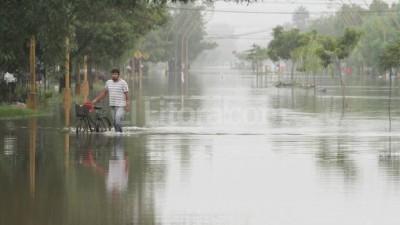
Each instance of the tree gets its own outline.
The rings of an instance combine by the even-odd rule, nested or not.
[[[295,50],[294,51],[292,55],[296,60],[300,66],[298,70],[306,72],[311,72],[313,75],[314,84],[316,83],[315,80],[315,75],[322,67],[321,60],[316,53],[317,49],[321,47],[320,36],[316,31],[309,31],[311,32],[304,33],[303,40],[303,45]]]
[[[387,4],[382,1],[373,1],[366,9],[354,4],[343,4],[334,15],[320,18],[313,20],[310,28],[315,29],[322,34],[330,36],[342,35],[346,27],[351,27],[363,30],[364,35],[362,35],[356,50],[357,54],[351,54],[346,62],[351,62],[359,67],[367,67],[372,68],[373,73],[382,71],[381,66],[379,63],[379,56],[383,53],[385,44],[388,41],[397,39],[398,34],[398,30],[400,26],[400,15],[398,12],[399,7],[398,4],[393,4],[391,9]]]
[[[13,72],[18,70],[25,74],[29,69],[29,47],[30,41],[34,36],[37,42],[36,49],[36,61],[45,66],[45,71],[51,71],[50,75],[55,78],[65,73],[66,40],[67,36],[70,41],[70,55],[69,66],[79,68],[76,64],[83,61],[84,56],[89,56],[89,71],[97,65],[101,65],[101,69],[107,69],[112,66],[117,66],[126,61],[127,57],[132,57],[132,50],[142,36],[146,35],[150,31],[163,24],[167,21],[169,12],[165,3],[149,1],[133,1],[127,0],[111,1],[77,0],[73,1],[65,0],[40,0],[36,1],[1,1],[0,6],[0,15],[10,15],[0,17],[0,24],[4,25],[0,34],[0,71],[8,71]],[[74,69],[69,68],[69,71],[78,71]]]
[[[76,47],[73,52],[73,56],[81,58],[85,55],[89,55],[93,63],[111,66],[125,60],[127,50],[130,52],[138,42],[140,38],[158,26],[164,24],[169,16],[165,5],[149,4],[144,2],[138,1],[126,6],[126,2],[110,4],[107,1],[102,4],[90,4],[90,2],[86,2],[87,4],[81,5],[85,10],[81,9],[77,15],[77,22],[75,26]]]
[[[2,24],[2,32],[0,32],[0,41],[3,45],[0,45],[0,70],[4,68],[12,70],[21,69],[26,69],[29,65],[29,42],[32,36],[36,36],[37,44],[40,46],[38,54],[39,60],[45,59],[49,61],[56,59],[60,56],[60,51],[64,46],[65,36],[68,30],[67,24],[70,17],[70,12],[73,10],[67,0],[55,0],[50,3],[44,0],[36,1],[2,1],[0,4],[0,24]]]
[[[296,62],[296,58],[294,58],[292,54],[296,49],[300,47],[304,44],[302,41],[303,36],[298,29],[293,29],[289,31],[284,31],[283,27],[278,26],[273,29],[273,39],[269,42],[267,50],[269,56],[272,61],[276,62],[280,60],[286,60],[284,61],[290,60],[292,61],[291,74],[291,82],[295,81],[294,80],[294,70]]]
[[[253,67],[256,71],[256,74],[258,74],[259,70],[260,62],[269,58],[268,57],[267,49],[261,48],[261,46],[254,44],[253,44],[251,49],[247,50],[243,52],[244,56],[244,58],[246,61],[250,61],[252,63]]]
[[[391,108],[392,78],[392,73],[393,69],[396,69],[400,67],[400,39],[391,42],[385,47],[385,51],[383,53],[380,57],[380,61],[379,62],[382,68],[387,71],[388,69],[390,72],[390,76],[389,81],[390,79],[389,86],[390,84],[389,93],[389,120],[391,120]]]
[[[321,43],[322,43],[321,47],[316,50],[316,52],[320,58],[323,66],[326,68],[330,65],[335,65],[339,74],[342,90],[343,108],[347,108],[347,104],[345,96],[345,84],[342,73],[341,68],[341,60],[349,56],[354,49],[357,45],[361,37],[362,33],[361,31],[351,28],[346,28],[343,36],[335,37],[326,36],[321,38]]]
[[[71,63],[88,55],[91,62],[98,65],[107,66],[118,64],[125,61],[127,57],[131,57],[132,49],[143,43],[138,41],[144,36],[167,22],[171,15],[164,0],[143,1],[129,0],[108,1],[80,0],[71,1],[66,0],[39,1],[1,1],[0,6],[0,15],[10,15],[1,17],[2,31],[0,35],[0,70],[11,67],[14,69],[18,67],[22,70],[26,70],[28,66],[28,58],[27,46],[32,35],[37,36],[36,40],[41,48],[41,54],[36,56],[48,66],[64,65],[65,49],[65,37],[71,37]],[[189,10],[185,13],[201,21],[193,33],[190,43],[192,47],[191,57],[195,57],[198,52],[205,48],[211,48],[215,46],[213,43],[203,42],[202,38],[204,34],[204,23],[201,18],[192,15],[200,13]],[[149,47],[155,49],[156,54],[150,54],[155,57],[163,51],[157,51],[155,46],[150,43]],[[159,48],[172,47],[166,43],[160,42]],[[188,0],[172,0],[173,3],[181,2],[187,4]],[[164,48],[164,55],[159,60],[165,59],[166,51]],[[156,36],[164,34],[155,32]],[[162,39],[152,36],[156,39]]]
[[[385,51],[381,54],[379,62],[383,69],[388,70],[389,70],[400,67],[400,39],[395,40],[385,45]]]

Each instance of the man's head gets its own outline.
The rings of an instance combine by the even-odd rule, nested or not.
[[[114,81],[117,81],[119,79],[120,71],[117,69],[112,69],[111,73],[112,77],[113,82]]]

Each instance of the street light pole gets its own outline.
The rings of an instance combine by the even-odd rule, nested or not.
[[[72,99],[71,95],[70,82],[70,40],[68,36],[67,35],[65,43],[66,45],[66,50],[65,54],[66,58],[65,65],[65,80],[64,99],[65,121],[65,125],[68,129],[70,125],[70,122],[69,115]]]
[[[188,27],[185,31],[182,36],[182,41],[181,45],[182,53],[182,64],[186,65],[185,66],[185,71],[184,69],[185,76],[186,76],[188,72],[189,60],[188,53],[189,53],[188,49],[188,45],[189,33],[191,36],[191,34],[198,25],[200,22],[200,20],[193,19]],[[184,52],[185,50],[185,54]],[[183,57],[184,56],[186,57]]]
[[[189,47],[188,43],[191,36],[196,29],[200,24],[200,22],[198,19],[195,24],[189,32],[187,37],[186,38],[186,64],[188,65],[190,64],[189,59]],[[187,73],[188,73],[187,69],[186,72]]]
[[[178,47],[179,35],[182,31],[183,27],[184,29],[187,23],[190,19],[191,18],[186,17],[184,22],[182,26],[179,29],[177,33],[177,35],[175,41],[175,71],[176,69],[176,63],[178,60],[178,56],[177,58],[178,52]],[[183,63],[183,55],[181,55],[181,63]]]
[[[188,65],[187,64],[187,56],[188,52],[187,49],[184,44],[185,42],[185,37],[188,33],[192,26],[192,24],[196,22],[196,20],[192,19],[190,23],[187,27],[185,31],[182,33],[181,44],[181,64],[185,66],[183,71],[186,77],[187,69]],[[186,39],[187,41],[187,38]]]
[[[179,22],[181,17],[183,17],[183,14],[179,14],[175,20],[173,22],[165,37],[167,43],[168,43],[170,35],[172,31],[178,23]],[[176,50],[175,52],[175,58],[174,67],[174,71],[176,71]],[[172,68],[169,68],[169,64],[167,64],[167,68],[166,71],[168,71],[169,74]]]
[[[32,109],[36,109],[36,72],[35,67],[36,63],[35,61],[36,43],[36,39],[34,35],[31,36],[30,47],[30,91],[28,97],[28,108]]]
[[[83,66],[84,76],[83,81],[81,87],[81,94],[83,95],[85,100],[87,100],[89,93],[88,73],[88,57],[86,54],[84,57],[84,62]],[[80,74],[80,71],[79,72]]]

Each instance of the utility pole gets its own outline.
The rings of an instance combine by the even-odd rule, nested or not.
[[[65,80],[64,99],[65,121],[65,125],[68,129],[70,126],[70,111],[72,99],[71,95],[70,82],[70,40],[68,36],[67,37],[65,42],[66,46],[66,50],[65,54],[66,58],[65,65]]]
[[[199,26],[200,22],[200,20],[193,20],[188,28],[185,32],[182,39],[182,49],[185,49],[185,62],[184,60],[185,67],[185,71],[184,72],[186,76],[188,74],[189,64],[190,64],[189,59],[189,47],[188,42],[194,30]],[[183,55],[183,50],[182,53]],[[185,37],[186,35],[186,39]]]
[[[36,98],[36,72],[35,67],[36,63],[35,60],[36,44],[36,40],[34,35],[31,36],[30,47],[30,91],[28,95],[28,108],[32,109],[36,109],[37,105]]]
[[[84,97],[85,101],[86,100],[88,99],[89,91],[88,74],[88,57],[86,54],[84,57],[84,69],[83,67],[84,73],[84,78],[81,87],[81,93]]]
[[[169,37],[172,31],[178,23],[179,22],[181,17],[183,17],[183,14],[179,14],[175,20],[173,22],[170,28],[167,33],[165,38],[167,43],[168,43],[169,39]],[[176,70],[176,59],[177,61],[176,54],[176,50],[175,53],[175,59],[173,71],[175,72]],[[167,66],[168,73],[170,73],[172,68],[170,68]],[[175,38],[177,38],[176,35]],[[168,63],[167,65],[169,65]]]
[[[68,95],[66,94],[70,94],[70,62],[70,51],[69,53],[70,47],[70,41],[69,37],[67,37],[65,42],[66,46],[66,51],[65,55],[66,59],[65,64],[65,87],[64,100]]]
[[[184,29],[186,25],[190,18],[186,17],[184,22],[182,26],[179,29],[177,33],[177,35],[175,41],[175,67],[176,69],[176,63],[178,60],[178,56],[177,58],[178,52],[178,47],[179,35],[182,31],[183,27]],[[183,54],[182,54],[180,59],[181,63],[182,65],[183,63]]]
[[[75,95],[78,96],[80,95],[81,91],[81,84],[80,80],[81,82],[80,69],[80,65],[77,59],[75,69],[76,76],[75,91]]]

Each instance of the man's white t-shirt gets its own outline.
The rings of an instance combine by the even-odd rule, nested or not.
[[[125,92],[129,91],[128,85],[126,81],[122,79],[117,80],[119,81],[108,80],[105,85],[105,87],[108,91],[109,99],[109,105],[112,106],[118,106],[125,107],[126,105],[126,99]]]

